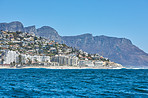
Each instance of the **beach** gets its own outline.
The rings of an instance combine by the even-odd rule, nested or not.
[[[84,67],[76,66],[30,66],[16,67],[4,66],[0,66],[0,69],[21,69],[34,68],[39,68],[52,69],[122,69],[122,67],[118,67],[114,68],[110,67],[104,67],[100,66],[102,67],[94,66],[90,67],[86,67],[82,66]]]

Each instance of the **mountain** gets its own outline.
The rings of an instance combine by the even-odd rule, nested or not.
[[[82,34],[84,35],[72,36],[66,36],[62,37],[67,45],[70,46],[75,47],[79,49],[81,49],[88,52],[89,53],[98,53],[104,56],[109,58],[112,61],[114,61],[123,65],[123,66],[132,67],[132,66],[137,67],[148,67],[148,54],[147,54],[143,51],[134,45],[133,45],[131,41],[125,38],[108,37],[106,36],[93,36],[90,34]]]
[[[0,30],[16,31],[20,31],[25,32],[32,33],[32,32],[38,36],[42,36],[43,37],[51,39],[49,40],[54,40],[58,42],[68,44],[66,45],[71,46],[80,49],[89,53],[98,53],[103,56],[108,58],[112,61],[119,63],[125,66],[132,67],[148,67],[148,54],[143,51],[136,46],[132,44],[132,42],[128,39],[124,38],[120,38],[104,36],[94,36],[91,34],[85,34],[74,36],[60,36],[56,30],[55,29],[48,26],[44,26],[40,28],[36,29],[35,26],[24,27],[22,23],[17,21],[9,23],[0,23]]]
[[[43,37],[48,38],[55,41],[62,43],[63,41],[61,38],[61,37],[57,32],[56,30],[48,26],[44,26],[38,29],[37,30],[37,35]]]
[[[31,26],[23,28],[26,30],[24,31],[32,34],[36,34],[37,36],[37,30],[35,26]]]
[[[15,31],[13,32],[17,31],[21,31],[24,32],[24,27],[22,23],[18,21],[13,21],[15,22],[7,23],[0,23],[0,29],[4,31],[8,30],[9,31]]]
[[[40,28],[36,29],[36,28],[37,27],[33,26],[24,27],[22,23],[18,21],[13,21],[15,22],[5,23],[0,23],[0,30],[7,31],[5,30],[11,31],[15,31],[13,32],[18,31],[27,32],[31,34],[35,34],[35,35],[51,39],[52,40],[54,40],[61,43],[64,43],[61,37],[57,32],[56,30],[51,27],[47,26],[44,26]]]

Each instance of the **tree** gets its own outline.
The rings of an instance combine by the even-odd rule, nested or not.
[[[1,63],[2,61],[2,65],[4,63],[4,59],[2,59]]]
[[[90,53],[89,55],[88,53],[88,57],[91,57]]]
[[[13,63],[11,61],[10,66],[13,66]]]
[[[15,66],[15,61],[13,61],[12,65]]]
[[[22,64],[22,56],[20,55],[18,56],[19,60],[19,64]]]
[[[83,52],[82,56],[85,57],[85,54]]]
[[[6,35],[6,39],[8,39],[8,35]]]
[[[19,31],[16,31],[16,34],[21,34],[23,32]]]
[[[28,46],[31,46],[30,42],[29,44],[28,42]]]
[[[28,58],[26,59],[28,59],[28,63],[29,65],[32,64],[32,60]]]
[[[40,37],[40,41],[42,38],[43,37]]]
[[[15,65],[15,61],[14,61],[10,63],[11,67],[14,67]]]
[[[37,37],[34,37],[34,41],[37,40]]]
[[[37,64],[38,60],[36,59],[34,59]]]
[[[61,44],[64,46],[62,47],[67,47],[66,44]]]

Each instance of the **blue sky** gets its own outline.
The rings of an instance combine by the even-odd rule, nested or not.
[[[0,23],[5,22],[19,21],[23,23],[25,27],[26,26],[36,25],[37,28],[46,25],[50,26],[56,29],[60,35],[64,36],[69,35],[78,35],[86,33],[90,33],[94,35],[95,36],[103,35],[122,38],[126,38],[130,39],[133,43],[133,44],[137,46],[141,49],[148,53],[148,43],[147,45],[148,39],[148,0],[0,0]]]

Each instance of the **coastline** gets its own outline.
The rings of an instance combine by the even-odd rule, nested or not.
[[[72,66],[30,66],[16,67],[2,66],[0,66],[0,69],[24,69],[35,68],[39,68],[52,69],[123,69],[119,67],[118,68],[106,67],[86,67]],[[124,68],[124,67],[123,66],[123,68]]]

